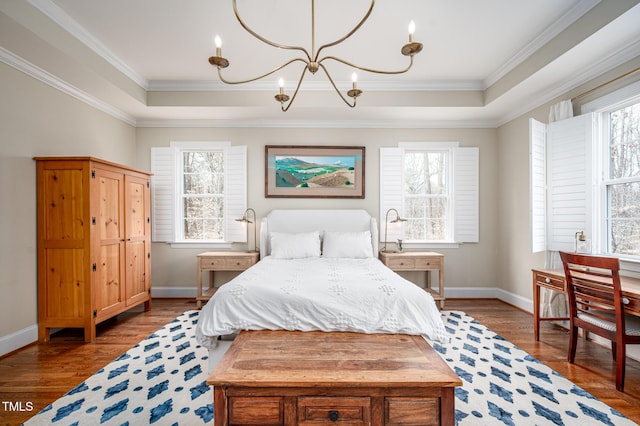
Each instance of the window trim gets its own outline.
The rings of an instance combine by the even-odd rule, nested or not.
[[[246,146],[233,146],[231,142],[209,141],[171,141],[169,147],[151,147],[151,167],[154,174],[152,178],[153,242],[162,242],[169,243],[172,248],[205,248],[227,249],[231,248],[233,242],[246,242],[246,232],[241,229],[242,225],[226,218],[238,216],[240,218],[247,205]],[[225,240],[184,240],[182,233],[182,215],[180,211],[182,203],[177,201],[181,198],[182,176],[181,155],[184,150],[213,150],[224,151],[225,171]],[[163,170],[159,173],[155,171],[156,166]],[[234,167],[229,166],[230,161],[234,161]],[[232,192],[227,190],[233,186]]]
[[[451,148],[453,155],[452,160],[453,188],[453,217],[452,221],[453,241],[446,242],[414,243],[407,243],[406,248],[458,248],[462,243],[479,243],[479,190],[480,168],[478,147],[461,147],[458,142],[400,142],[396,147],[383,147],[379,149],[380,159],[380,204],[379,215],[380,236],[384,239],[385,225],[385,216],[388,209],[393,208],[398,209],[402,216],[404,209],[403,200],[398,189],[402,184],[403,167],[401,166],[400,155],[404,149],[425,146],[429,149],[444,148]],[[389,241],[394,241],[398,236],[389,230]]]
[[[597,130],[594,137],[594,151],[599,153],[599,158],[609,159],[609,116],[611,112],[615,111],[640,102],[640,80],[613,92],[598,98],[581,106],[581,113],[593,113],[596,117]],[[608,228],[606,221],[608,203],[607,198],[607,186],[614,182],[608,177],[608,165],[605,160],[593,162],[594,177],[595,192],[594,215],[593,220],[595,240],[592,248],[593,252],[616,257],[623,261],[638,265],[632,268],[636,271],[640,271],[640,256],[633,256],[608,252]]]

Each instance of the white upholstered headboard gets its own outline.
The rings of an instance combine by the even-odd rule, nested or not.
[[[358,231],[371,231],[373,253],[377,256],[378,248],[378,229],[376,221],[366,210],[358,209],[348,209],[326,210],[273,210],[261,220],[260,239],[260,247],[261,259],[270,254],[270,232],[296,233],[318,231],[333,231],[337,232]]]

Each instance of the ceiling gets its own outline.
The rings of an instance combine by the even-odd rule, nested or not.
[[[301,53],[270,47],[249,35],[234,18],[232,0],[3,0],[0,4],[0,60],[11,65],[114,116],[136,126],[397,127],[496,127],[562,94],[611,69],[640,56],[640,4],[631,0],[378,0],[369,19],[350,39],[323,52],[366,67],[393,71],[407,66],[409,60],[400,54],[400,47],[408,41],[407,26],[412,19],[416,24],[415,39],[425,46],[415,59],[413,68],[404,74],[392,75],[358,72],[358,87],[364,91],[356,108],[348,108],[333,90],[323,72],[307,75],[293,106],[285,114],[274,99],[278,77],[286,79],[285,90],[291,95],[304,65],[299,62],[254,83],[243,85],[223,85],[207,58],[215,53],[213,36],[219,34],[223,41],[223,55],[232,63],[222,74],[229,80],[244,80],[267,72]],[[311,0],[237,0],[239,12],[249,27],[273,42],[311,48]],[[365,15],[371,0],[317,0],[315,7],[316,48],[347,33]],[[351,87],[351,69],[326,61],[332,77],[344,93]]]

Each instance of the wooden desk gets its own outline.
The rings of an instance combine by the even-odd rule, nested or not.
[[[389,252],[379,251],[379,258],[386,266],[395,271],[426,271],[427,275],[425,291],[428,291],[433,297],[435,301],[440,303],[440,309],[444,309],[445,300],[444,291],[444,255],[439,253],[433,252],[408,251],[400,252]],[[434,270],[438,270],[439,282],[438,291],[434,291],[431,287],[430,272]]]
[[[345,424],[352,426],[367,425],[451,425],[455,424],[454,387],[462,385],[462,381],[422,337],[398,334],[365,334],[342,332],[321,332],[267,331],[242,331],[211,374],[206,383],[214,387],[214,426],[261,424],[283,426]]]
[[[217,289],[214,285],[214,271],[244,271],[256,263],[259,259],[259,252],[221,251],[214,251],[202,253],[197,255],[198,263],[196,304],[199,310],[202,306],[202,301],[207,302]],[[203,285],[202,276],[204,271],[209,271],[209,287],[203,290]]]
[[[533,301],[534,323],[534,330],[535,340],[539,341],[539,327],[540,321],[565,320],[569,320],[568,317],[555,318],[555,317],[540,318],[540,288],[543,287],[560,293],[567,294],[567,286],[563,270],[556,270],[536,269],[532,269],[533,285]],[[629,302],[625,304],[625,312],[638,316],[640,316],[640,279],[621,277],[621,283],[623,296]]]

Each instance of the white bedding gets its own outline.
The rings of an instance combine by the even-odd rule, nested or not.
[[[197,340],[201,345],[211,349],[216,346],[217,337],[247,330],[349,331],[363,333],[392,333],[420,335],[439,342],[447,342],[448,338],[435,303],[431,295],[392,271],[375,258],[357,259],[334,258],[277,259],[268,256],[220,288],[203,308],[199,316],[196,332]]]

